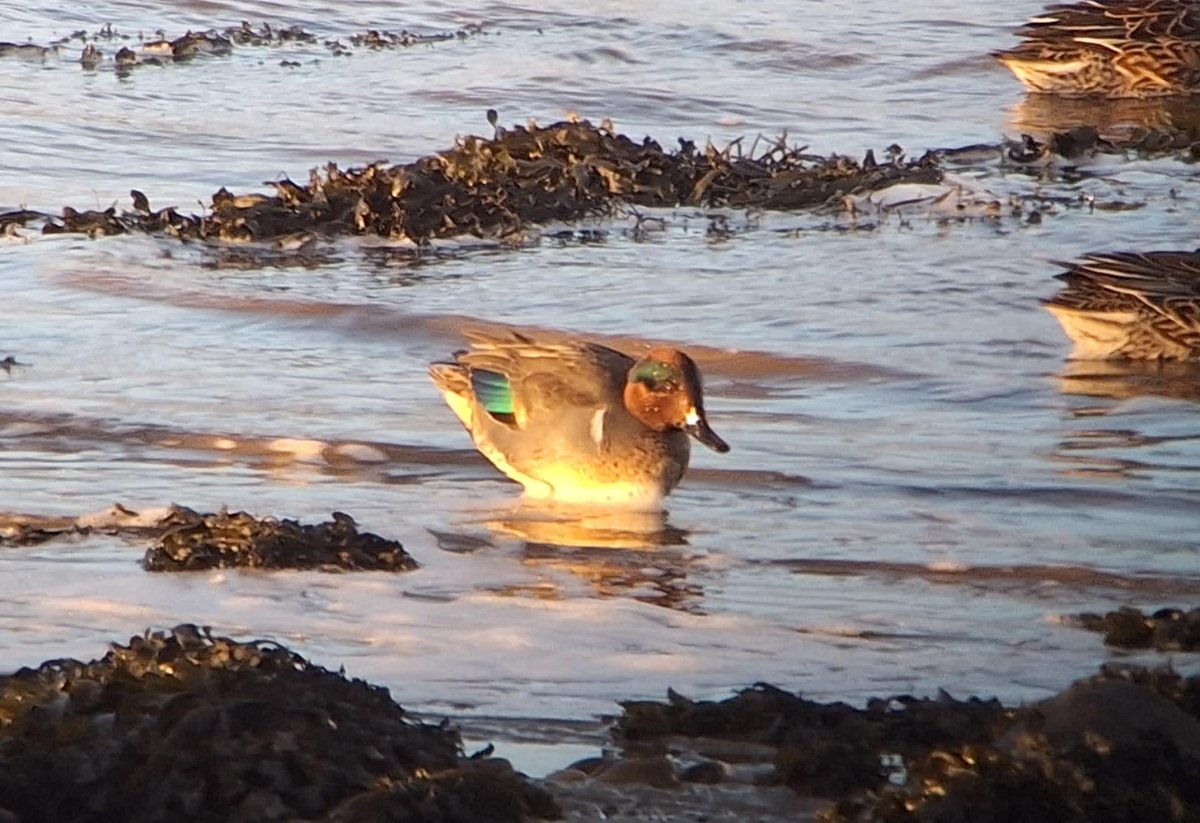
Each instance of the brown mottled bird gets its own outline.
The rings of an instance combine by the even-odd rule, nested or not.
[[[1071,96],[1148,97],[1200,92],[1200,3],[1195,0],[1088,0],[1079,3],[1052,5],[1017,32],[1026,39],[1016,47],[993,54],[1031,91]]]
[[[1200,360],[1200,251],[1153,251],[1144,253],[1124,252],[1085,255],[1078,263],[1065,263],[1067,270],[1059,276],[1067,285],[1056,295],[1042,304],[1056,316],[1075,348],[1072,356],[1083,359]]]

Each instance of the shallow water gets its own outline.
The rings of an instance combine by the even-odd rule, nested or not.
[[[144,546],[105,536],[0,551],[0,670],[64,655],[99,657],[107,640],[189,620],[229,634],[278,638],[321,663],[389,686],[407,708],[468,718],[495,738],[507,718],[583,721],[617,710],[613,698],[660,697],[667,687],[709,698],[762,679],[824,699],[937,689],[1035,700],[1118,655],[1058,617],[1078,610],[1194,603],[1200,583],[1196,506],[1200,499],[1200,374],[1073,362],[1055,321],[1036,304],[1055,291],[1053,260],[1101,249],[1194,247],[1200,189],[1191,165],[1105,156],[1066,176],[978,163],[958,171],[1002,198],[1039,193],[1060,198],[1038,225],[1017,218],[947,223],[919,215],[853,221],[843,214],[722,214],[673,209],[645,236],[630,216],[589,224],[602,238],[552,230],[520,250],[448,244],[421,258],[376,240],[321,241],[319,258],[263,267],[223,250],[148,238],[22,235],[0,245],[0,353],[31,365],[0,374],[0,510],[73,516],[110,507],[229,507],[312,522],[346,510],[365,528],[402,541],[424,566],[411,575],[226,572],[151,576],[137,566]],[[129,188],[192,212],[221,185],[242,192],[328,162],[403,161],[450,146],[456,134],[488,132],[484,111],[495,106],[505,123],[558,120],[568,110],[662,142],[779,135],[827,154],[995,143],[1048,117],[988,55],[1039,2],[997,7],[950,2],[785,4],[692,4],[676,12],[591,0],[564,11],[506,3],[430,4],[411,12],[384,4],[303,3],[100,4],[9,9],[0,40],[42,42],[107,23],[132,36],[259,22],[300,23],[324,40],[371,28],[430,32],[483,23],[480,37],[335,59],[322,44],[236,49],[232,56],[130,72],[80,69],[77,41],[41,62],[0,57],[0,210],[127,207]],[[634,518],[562,523],[517,507],[517,491],[479,458],[425,376],[425,364],[460,346],[462,328],[475,322],[524,324],[617,339],[670,339],[694,351],[705,373],[711,424],[734,448],[724,457],[700,449],[663,522]],[[552,752],[514,732],[508,754],[533,772],[567,761],[583,742]],[[1142,205],[1117,212],[1087,207],[1084,197]]]

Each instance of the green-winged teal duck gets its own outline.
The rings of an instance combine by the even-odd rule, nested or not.
[[[499,334],[469,334],[470,350],[455,353],[455,363],[432,363],[429,372],[449,405],[470,433],[478,450],[506,475],[522,484],[528,497],[578,504],[615,505],[634,508],[654,508],[678,484],[690,460],[689,434],[719,453],[730,448],[709,426],[705,415],[700,372],[690,357],[672,348],[653,348],[639,360],[595,343],[546,341],[515,332]]]

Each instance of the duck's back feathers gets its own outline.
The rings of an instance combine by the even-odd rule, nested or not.
[[[1090,358],[1176,359],[1181,360],[1200,359],[1200,252],[1156,251],[1142,253],[1124,252],[1087,255],[1077,263],[1065,263],[1066,271],[1058,276],[1067,283],[1061,292],[1043,303],[1058,319],[1076,346],[1076,356]]]
[[[1200,92],[1200,4],[1190,0],[1089,0],[1080,3],[1052,5],[1017,32],[1025,40],[1015,47],[994,54],[1031,91],[1070,95],[1101,95],[1113,97],[1146,97]]]
[[[566,409],[596,410],[609,407],[621,395],[627,374],[635,361],[621,353],[595,343],[575,342],[541,342],[515,332],[504,335],[471,334],[471,350],[456,354],[457,363],[472,375],[472,384],[483,386],[485,395],[475,388],[476,397],[485,407],[490,402],[502,407],[506,384],[508,400],[517,425],[522,429],[558,419]]]

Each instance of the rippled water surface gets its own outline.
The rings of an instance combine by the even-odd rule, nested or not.
[[[0,354],[31,365],[0,373],[0,510],[76,517],[118,503],[137,511],[177,503],[317,521],[340,509],[366,529],[401,540],[423,565],[408,575],[234,572],[149,576],[137,564],[145,545],[106,536],[0,550],[0,668],[66,655],[99,656],[108,640],[183,621],[207,623],[227,634],[276,637],[323,664],[388,685],[404,706],[463,717],[587,719],[614,710],[613,698],[660,697],[666,687],[713,698],[760,679],[827,698],[937,689],[1032,700],[1092,671],[1113,653],[1058,618],[1078,610],[1194,604],[1200,584],[1197,537],[1200,490],[1200,374],[1068,361],[1065,338],[1037,301],[1055,292],[1053,261],[1100,249],[1193,248],[1200,190],[1192,165],[1107,155],[1069,171],[1014,169],[989,159],[956,172],[999,197],[1046,195],[1045,217],[945,223],[922,214],[854,220],[835,210],[801,214],[664,211],[645,235],[629,215],[587,225],[601,235],[551,230],[518,250],[449,242],[420,258],[378,240],[322,239],[319,257],[262,260],[160,238],[51,236],[23,230],[0,244]],[[128,189],[196,213],[218,187],[249,192],[329,162],[406,161],[450,146],[457,134],[489,132],[483,112],[494,106],[505,123],[551,122],[571,111],[663,143],[779,136],[826,154],[991,144],[1054,119],[988,57],[1040,3],[852,2],[667,5],[585,0],[566,9],[505,3],[306,3],[48,4],[6,8],[0,40],[41,43],[108,23],[132,38],[262,21],[300,25],[327,41],[370,28],[434,32],[482,23],[481,36],[336,58],[323,44],[236,48],[231,56],[119,73],[79,67],[77,41],[39,61],[0,56],[0,210],[129,207]],[[693,351],[705,373],[711,424],[734,448],[727,456],[700,449],[663,522],[636,517],[551,522],[517,506],[517,491],[477,455],[425,375],[425,363],[454,351],[468,323],[517,323],[608,339],[668,339]]]

